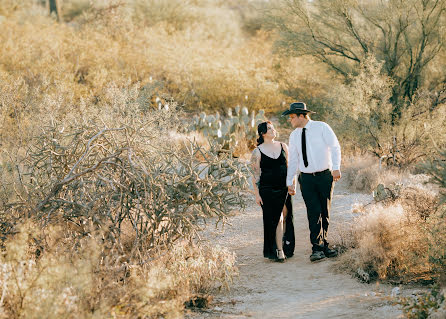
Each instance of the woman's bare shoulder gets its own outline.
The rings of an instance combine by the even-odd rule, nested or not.
[[[252,152],[251,156],[253,157],[257,157],[260,156],[260,151],[258,147],[256,147]]]

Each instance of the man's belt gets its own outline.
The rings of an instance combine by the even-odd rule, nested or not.
[[[326,174],[331,173],[329,169],[325,169],[327,170],[319,171],[320,172],[307,173],[301,172],[301,174],[306,175],[311,175],[315,176],[328,175]]]

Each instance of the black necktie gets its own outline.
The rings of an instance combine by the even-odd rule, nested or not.
[[[307,167],[308,165],[307,155],[306,148],[306,128],[303,128],[301,138],[302,151],[304,166]]]

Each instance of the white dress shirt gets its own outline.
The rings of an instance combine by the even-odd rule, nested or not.
[[[302,128],[297,128],[291,133],[289,143],[289,153],[287,177],[286,181],[287,186],[291,186],[298,170],[305,173],[311,173],[323,171],[327,169],[334,170],[339,170],[341,161],[341,149],[337,137],[329,125],[325,122],[309,120],[305,127],[306,129],[306,147],[308,166],[305,168],[302,155],[301,137],[302,135]]]

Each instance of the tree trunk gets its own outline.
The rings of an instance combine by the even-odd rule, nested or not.
[[[48,1],[49,10],[50,14],[55,13],[58,21],[60,22],[62,21],[62,17],[61,6],[60,4],[61,0],[48,0],[49,2]]]

